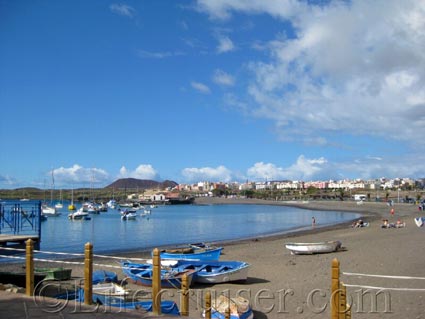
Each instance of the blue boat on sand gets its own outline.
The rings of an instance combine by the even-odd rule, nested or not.
[[[150,264],[143,264],[127,262],[121,262],[123,274],[128,278],[134,283],[139,285],[151,287],[153,279],[153,266]],[[190,269],[178,271],[171,269],[161,269],[161,288],[173,288],[180,289],[183,275],[187,274],[188,283],[189,287],[196,272],[194,269]]]
[[[106,283],[113,282],[117,283],[118,281],[118,277],[116,273],[112,271],[100,270],[94,270],[92,276],[92,283],[93,285],[101,283]]]
[[[101,283],[93,286],[92,297],[93,302],[100,305],[117,308],[117,312],[123,309],[142,309],[148,312],[152,312],[153,309],[152,300],[137,300],[129,291],[114,283]],[[174,301],[166,300],[161,301],[161,310],[162,314],[173,315],[179,316],[180,314],[178,306]],[[75,297],[76,301],[84,302],[84,289],[78,287],[77,293]],[[70,299],[68,294],[65,298],[62,296],[58,296],[60,299]]]
[[[111,303],[110,306],[122,309],[138,309],[142,308],[148,312],[152,312],[153,310],[153,305],[152,301],[129,301],[127,302]],[[161,301],[161,313],[164,315],[173,315],[180,316],[180,314],[179,309],[177,305],[174,301],[166,300],[165,301]]]
[[[180,247],[172,249],[161,250],[160,255],[161,259],[171,259],[178,260],[182,259],[199,260],[219,260],[223,247],[218,247],[210,246],[203,244],[191,244],[186,247]]]
[[[196,272],[193,280],[198,283],[202,283],[213,284],[240,281],[246,281],[250,264],[242,261],[208,261],[198,260],[200,261],[192,260],[179,260],[174,264],[170,265],[174,271],[181,272],[186,271],[193,268]]]

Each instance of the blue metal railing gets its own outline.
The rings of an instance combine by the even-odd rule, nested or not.
[[[41,239],[41,202],[23,203],[9,202],[2,202],[0,205],[0,234],[11,234],[15,235],[26,234],[24,235],[32,234],[37,235]]]

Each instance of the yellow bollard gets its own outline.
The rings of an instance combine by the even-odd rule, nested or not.
[[[339,267],[340,263],[339,262],[336,258],[332,260],[331,278],[331,319],[339,319],[339,304],[340,306],[339,289],[340,284],[339,281],[339,276],[340,272]]]
[[[29,296],[33,296],[34,290],[34,262],[33,257],[34,243],[32,239],[28,239],[26,242],[26,295]]]
[[[207,291],[205,297],[205,319],[211,319],[211,292],[209,291]]]
[[[187,274],[184,274],[182,278],[181,287],[181,304],[180,315],[183,316],[188,316],[189,314],[189,295],[188,278]]]
[[[154,316],[155,315],[161,315],[161,296],[160,292],[161,290],[161,263],[159,250],[156,247],[153,251],[153,258],[152,289],[153,307],[152,307]]]
[[[86,243],[85,246],[85,253],[84,274],[84,302],[87,306],[92,304],[92,286],[93,264],[93,245],[90,243]]]

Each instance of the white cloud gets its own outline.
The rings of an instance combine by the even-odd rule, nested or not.
[[[17,181],[18,182],[15,178],[5,175],[1,175],[0,173],[0,185],[5,185],[9,187],[10,186],[16,185]]]
[[[218,39],[219,42],[217,47],[217,51],[219,54],[229,52],[235,50],[235,47],[232,41],[229,37],[225,36],[220,36]]]
[[[333,143],[342,135],[366,135],[404,141],[422,149],[425,143],[425,95],[425,45],[425,7],[423,1],[409,0],[401,2],[397,0],[355,0],[347,2],[334,1],[318,6],[299,1],[250,1],[198,0],[198,9],[209,14],[211,18],[230,19],[233,13],[240,12],[246,14],[268,14],[274,18],[289,21],[294,27],[295,37],[289,38],[280,34],[266,45],[269,55],[262,60],[250,61],[249,70],[254,76],[247,87],[248,96],[244,99],[242,93],[237,100],[251,101],[251,116],[266,118],[274,122],[281,139],[302,141],[310,143],[316,141],[320,144]],[[333,135],[335,140],[328,140]]]
[[[133,178],[140,179],[155,180],[159,180],[159,175],[157,171],[149,164],[141,164],[133,171],[128,170],[125,166],[121,166],[120,172],[118,178]]]
[[[233,86],[235,82],[235,81],[234,77],[227,73],[222,70],[218,69],[216,70],[215,71],[213,77],[213,81],[218,84],[220,85],[227,86]]]
[[[290,180],[308,180],[313,178],[321,174],[324,169],[327,162],[324,158],[312,159],[308,159],[301,155],[300,155],[295,163],[289,167],[285,168],[277,167],[276,164],[259,162],[254,164],[254,166],[248,169],[247,172],[248,177],[254,180],[283,180],[281,179]]]
[[[124,4],[111,4],[109,8],[114,13],[131,18],[132,18],[135,16],[136,12],[136,10],[132,7],[128,5]]]
[[[226,0],[197,0],[197,9],[202,12],[206,12],[213,19],[223,19],[221,20],[230,19],[232,11],[241,11],[249,13],[267,13],[275,17],[286,18],[293,15],[305,5],[298,1],[275,1],[253,0],[248,1],[244,0],[234,0],[230,1]]]
[[[207,94],[211,93],[211,92],[208,86],[202,83],[198,82],[191,82],[191,86],[196,90],[202,93]]]
[[[283,179],[285,178],[285,174],[283,169],[275,166],[277,165],[270,163],[268,163],[259,162],[254,164],[254,166],[248,169],[247,172],[248,177],[254,180],[276,180]]]
[[[94,183],[92,184],[104,183],[109,181],[109,174],[105,170],[98,168],[85,168],[77,164],[72,165],[74,166],[68,168],[62,167],[53,169],[53,174],[54,178],[55,186],[68,185],[72,184],[76,185],[81,184],[87,184]],[[46,180],[47,184],[51,184],[51,171],[46,174]]]
[[[232,172],[224,166],[219,166],[215,168],[208,167],[200,168],[186,168],[182,170],[182,174],[185,179],[189,182],[208,181],[218,182],[220,181],[224,182],[228,182],[232,180]]]

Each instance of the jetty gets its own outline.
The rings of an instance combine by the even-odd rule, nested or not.
[[[2,202],[0,205],[0,247],[3,247],[13,245],[24,245],[27,240],[31,239],[36,247],[38,247],[41,240],[41,222],[42,218],[41,213],[41,202],[31,203],[8,203]]]

